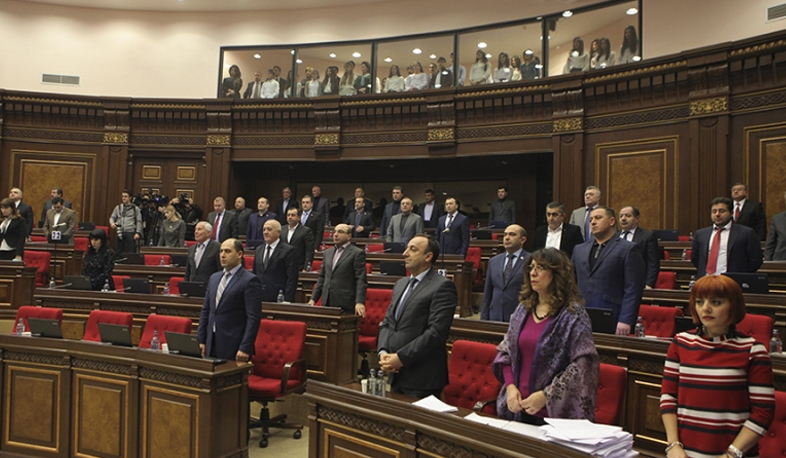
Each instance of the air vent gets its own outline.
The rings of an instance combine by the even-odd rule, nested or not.
[[[42,74],[42,83],[53,84],[76,85],[80,85],[80,77],[78,76],[61,75],[53,74]]]
[[[780,20],[786,18],[786,3],[777,5],[767,8],[766,13],[767,17],[766,22],[770,22]]]

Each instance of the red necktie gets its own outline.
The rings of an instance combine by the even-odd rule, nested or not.
[[[219,241],[219,237],[221,220],[221,219],[223,215],[223,211],[222,213],[217,215],[214,222],[215,222],[215,227],[213,228],[214,232],[214,240]]]
[[[740,206],[739,202],[736,204],[734,218],[734,222],[737,222],[739,218],[740,214]]]
[[[710,252],[708,258],[706,269],[707,275],[712,275],[716,272],[717,266],[717,262],[720,248],[722,227],[718,227],[712,241]]]

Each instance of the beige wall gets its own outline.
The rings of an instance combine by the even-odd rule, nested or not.
[[[275,11],[260,13],[155,13],[61,7],[10,0],[0,1],[0,87],[19,90],[117,96],[207,98],[216,95],[220,46],[320,42],[395,36],[479,25],[555,12],[565,8],[565,2],[532,2],[532,11],[523,11],[520,0],[497,0],[493,8],[484,8],[480,16],[477,1],[461,0],[424,2],[420,0],[395,1],[396,8],[335,8],[327,10]],[[773,0],[644,0],[644,54],[651,57],[784,29],[786,21],[764,24],[764,10]],[[79,87],[40,84],[41,73],[79,75],[83,80]],[[580,0],[569,4],[573,8],[598,1]]]

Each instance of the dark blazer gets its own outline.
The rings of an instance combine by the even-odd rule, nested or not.
[[[278,216],[278,220],[282,225],[282,226],[287,224],[286,219],[286,211],[292,208],[299,208],[299,203],[297,199],[293,195],[289,200],[286,210],[282,207],[284,202],[283,199],[277,202],[276,207],[276,213]]]
[[[767,231],[766,226],[767,225],[765,213],[760,202],[749,200],[751,199],[746,199],[738,220],[734,223],[749,227],[754,230],[759,240],[762,241],[766,240]],[[733,202],[732,213],[733,214],[736,202]]]
[[[196,266],[195,257],[197,244],[188,248],[188,259],[184,279],[185,281],[194,282],[202,282],[207,283],[213,273],[223,270],[220,263],[220,244],[210,239],[205,246],[205,250],[200,261],[199,267]]]
[[[249,219],[250,216],[255,213],[251,208],[245,207],[240,213],[236,210],[232,210],[233,213],[237,215],[238,229],[238,234],[242,236],[246,235],[247,228]]]
[[[399,279],[394,286],[391,303],[380,326],[378,345],[379,350],[397,354],[403,365],[399,373],[395,374],[393,384],[409,390],[426,391],[434,391],[442,389],[448,382],[446,343],[457,304],[457,291],[454,283],[440,275],[432,267],[425,276],[407,296],[403,305],[398,303],[409,282],[409,277]],[[397,321],[395,317],[397,307],[404,307]]]
[[[269,220],[277,220],[277,215],[272,212],[268,211],[261,217],[258,212],[255,212],[249,216],[246,232],[246,240],[263,240],[263,225]]]
[[[52,204],[51,200],[45,200],[44,205],[39,222],[39,227],[43,228],[44,223],[46,218],[46,214],[48,210],[52,208]],[[64,207],[72,209],[72,205],[70,201],[64,199],[63,202]]]
[[[27,235],[27,224],[23,218],[15,218],[10,220],[9,224],[5,232],[0,232],[0,242],[5,241],[10,247],[14,248],[15,256],[24,257],[24,246]]]
[[[330,91],[325,91],[323,95],[338,95],[339,93],[340,78],[337,75],[332,77],[327,77],[322,81],[322,87],[325,88],[326,84],[328,78],[330,79]]]
[[[354,228],[356,221],[357,214],[356,210],[352,210],[344,220],[347,225],[353,226],[352,233],[352,238],[370,238],[370,234],[376,227],[374,223],[372,215],[370,211],[362,211],[360,217],[360,226],[363,226],[364,231],[359,233]]]
[[[585,235],[585,221],[587,210],[587,206],[583,206],[573,210],[569,222],[571,224],[579,227],[583,238],[586,242]],[[589,239],[592,240],[591,234]]]
[[[225,214],[222,219],[220,228],[215,227],[216,212],[210,212],[208,216],[208,221],[213,227],[213,231],[210,239],[215,240],[216,231],[219,231],[219,242],[222,242],[230,238],[236,238],[239,236],[237,215],[233,211],[225,210]]]
[[[289,225],[283,226],[280,238],[282,242],[291,245],[294,249],[293,255],[298,272],[304,270],[307,265],[311,265],[314,253],[314,238],[313,233],[310,228],[306,227],[298,223],[290,241],[288,243]]]
[[[400,205],[400,201],[394,201],[385,205],[383,214],[380,226],[380,237],[385,237],[387,234],[387,230],[390,222],[393,216],[397,214],[401,213]]]
[[[276,302],[279,291],[283,291],[285,301],[294,303],[298,277],[298,268],[294,254],[295,248],[285,242],[280,241],[271,252],[267,268],[263,266],[264,256],[268,245],[264,244],[257,245],[252,272],[260,278],[263,288],[262,300],[266,302]]]
[[[427,221],[425,219],[424,213],[426,205],[425,202],[419,204],[416,210],[417,214],[423,218],[423,223],[425,228],[436,228],[440,217],[445,213],[444,208],[444,204],[440,203],[435,200],[433,203],[434,207],[432,211],[431,220]]]
[[[253,93],[253,89],[256,82],[257,81],[252,81],[250,82],[249,82],[246,89],[243,94],[243,98],[246,99],[250,99]],[[265,81],[259,81],[259,83],[258,96],[261,97],[262,93],[262,85]]]
[[[437,227],[437,239],[440,243],[442,252],[446,254],[458,254],[466,256],[470,241],[470,234],[469,221],[467,217],[457,212],[448,232],[445,232],[448,215],[446,214],[440,217]]]
[[[575,247],[572,259],[579,289],[585,300],[585,308],[605,308],[612,309],[615,321],[634,326],[637,319],[644,287],[644,266],[639,245],[625,241],[614,235],[602,250],[593,269],[590,269],[589,257],[594,241],[587,242]]]
[[[500,211],[500,200],[495,200],[490,204],[489,221],[501,220],[506,222],[508,225],[516,223],[516,207],[515,202],[507,198],[501,202],[502,208]]]
[[[738,224],[732,223],[730,230],[727,248],[727,265],[726,272],[756,272],[763,262],[763,258],[759,240],[754,231],[748,227]],[[706,275],[706,268],[709,252],[709,240],[713,233],[714,225],[695,232],[692,244],[691,262],[697,269],[697,278]]]
[[[354,206],[354,199],[350,199],[347,205],[343,216],[343,220],[346,220],[351,212],[355,211]],[[364,211],[371,213],[373,208],[373,203],[369,198],[364,198]]]
[[[577,226],[563,222],[562,227],[562,235],[559,249],[565,253],[568,257],[572,256],[575,246],[585,243],[582,233],[581,228]],[[533,252],[539,249],[545,248],[548,234],[548,225],[543,225],[536,229],[532,247]]]
[[[318,279],[313,291],[312,300],[317,301],[321,296],[323,305],[327,306],[340,307],[344,314],[354,314],[355,303],[365,303],[366,298],[367,282],[364,251],[351,244],[347,244],[342,255],[338,260],[334,270],[332,266],[336,248],[332,247],[324,252],[323,260]]]
[[[786,260],[786,212],[782,212],[773,216],[769,233],[767,237],[764,256],[766,261],[777,261]]]
[[[305,223],[304,226],[308,227],[312,232],[314,241],[313,242],[313,250],[319,250],[323,240],[324,234],[324,218],[322,214],[316,212],[312,210],[312,211]]]
[[[217,308],[215,301],[217,290],[224,274],[224,270],[214,273],[209,279],[201,313],[197,333],[199,343],[206,344],[206,355],[234,361],[238,350],[253,356],[255,340],[260,326],[261,317],[262,285],[260,279],[241,265],[235,274],[231,277],[224,290]],[[215,340],[213,330],[215,326]],[[212,348],[215,342],[216,349]]]
[[[638,227],[635,231],[632,242],[636,243],[640,246],[645,268],[645,285],[654,288],[656,283],[659,271],[660,251],[657,238],[651,231]],[[621,232],[618,232],[617,236],[621,236]]]
[[[322,214],[323,218],[323,227],[330,224],[329,216],[330,218],[330,200],[323,195],[319,198],[319,201],[314,203],[313,210]]]
[[[34,223],[34,216],[33,211],[31,206],[24,203],[20,202],[17,208],[20,215],[25,221],[27,228],[27,236],[31,235]]]
[[[393,216],[389,223],[386,238],[386,242],[402,242],[406,244],[410,240],[416,235],[423,232],[423,226],[422,219],[418,214],[410,213],[404,225],[404,230],[401,232],[401,222],[402,214],[400,213]]]
[[[453,72],[447,69],[442,73],[440,80],[440,88],[452,87],[454,84]],[[430,78],[429,87],[432,88],[436,88],[435,83],[436,85],[436,77],[439,72],[435,72]]]
[[[511,315],[519,303],[518,299],[524,280],[524,266],[529,253],[522,250],[521,255],[514,260],[513,271],[507,282],[503,282],[503,276],[507,252],[503,252],[491,258],[488,262],[481,311],[481,320],[509,322]]]

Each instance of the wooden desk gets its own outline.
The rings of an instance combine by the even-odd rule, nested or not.
[[[2,335],[0,341],[2,376],[1,418],[3,435],[0,441],[0,455],[46,457],[91,456],[137,458],[168,456],[203,458],[222,457],[248,457],[247,432],[248,410],[247,389],[250,366],[232,361],[214,367],[211,361],[131,348],[116,347],[86,342]]]
[[[36,267],[32,266],[26,267],[23,262],[13,261],[0,261],[0,310],[5,309],[10,309],[15,314],[19,306],[33,304],[33,294],[35,286],[37,271]]]
[[[51,278],[55,278],[56,282],[62,283],[65,275],[81,275],[84,252],[76,250],[73,244],[28,243],[24,245],[26,251],[45,251],[50,253],[51,257],[49,274]]]
[[[175,276],[184,277],[185,273],[185,266],[174,266],[170,265],[162,266],[153,266],[126,264],[116,264],[113,271],[113,275],[127,275],[132,278],[147,279],[150,284],[150,292],[153,294],[160,294],[165,286],[169,283],[170,278]]]
[[[781,294],[786,293],[786,262],[782,261],[767,261],[758,269],[757,273],[767,273],[771,294]],[[683,289],[687,289],[692,275],[695,276],[697,271],[689,259],[684,261],[679,258],[671,260],[660,260],[660,271],[672,271],[676,273],[677,277],[678,288]]]

